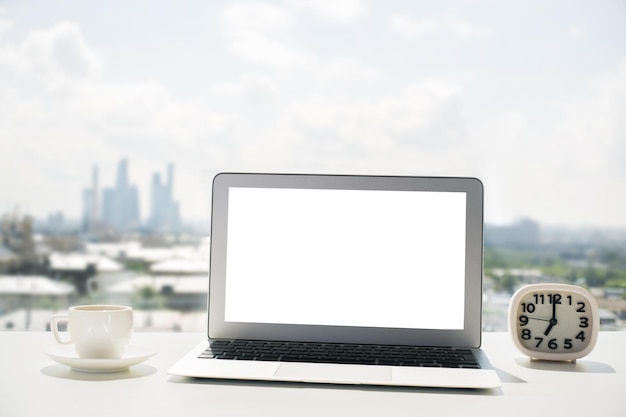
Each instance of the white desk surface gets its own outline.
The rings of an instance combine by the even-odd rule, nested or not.
[[[504,386],[495,390],[462,390],[343,386],[290,383],[270,383],[188,379],[170,376],[166,371],[178,359],[203,339],[203,335],[195,333],[135,333],[132,344],[157,349],[158,354],[125,372],[109,374],[90,374],[71,371],[69,367],[57,363],[42,353],[47,346],[55,343],[51,334],[42,332],[0,332],[0,417],[145,416],[155,417],[220,416],[417,416],[577,416],[626,417],[626,332],[601,332],[594,352],[574,364],[559,364],[529,361],[516,351],[507,333],[484,333],[483,347],[502,379]]]

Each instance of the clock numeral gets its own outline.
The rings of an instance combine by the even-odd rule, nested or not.
[[[561,304],[561,300],[562,298],[561,294],[548,294],[549,304]]]
[[[577,339],[583,342],[587,339],[586,338],[584,334],[584,331],[580,331],[576,337],[576,339]]]
[[[526,316],[522,315],[519,317],[520,325],[522,326],[526,326],[528,324],[529,320],[530,319]]]
[[[589,325],[588,321],[590,320],[586,317],[580,317],[580,322],[579,327],[584,328],[588,327]]]
[[[536,345],[535,346],[536,348],[540,346],[543,340],[543,338],[541,337],[535,337],[534,339],[538,341]]]
[[[557,293],[555,294],[547,294],[547,297],[548,304],[552,304],[553,302],[556,304],[561,304],[562,295]],[[534,297],[535,304],[545,304],[546,300],[546,295],[538,293],[533,295]]]
[[[535,310],[535,304],[531,303],[522,303],[522,309],[524,313],[533,313]]]
[[[521,334],[522,339],[526,340],[530,340],[531,338],[531,333],[529,329],[524,329],[522,332],[522,336]]]
[[[567,349],[571,349],[573,347],[572,342],[572,340],[568,338],[567,337],[564,341],[564,348]]]
[[[553,350],[557,349],[558,347],[558,343],[557,345],[556,339],[551,339],[548,343],[548,347]]]
[[[585,312],[585,303],[583,302],[579,302],[576,304],[580,307],[575,311],[580,312]]]

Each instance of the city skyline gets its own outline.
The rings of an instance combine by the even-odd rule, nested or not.
[[[174,166],[171,162],[167,164],[166,182],[162,183],[159,171],[152,174],[152,186],[150,190],[150,202],[147,215],[142,216],[140,201],[140,188],[131,181],[129,171],[129,158],[123,158],[118,161],[114,185],[110,187],[100,188],[100,180],[98,164],[93,166],[91,186],[83,189],[82,229],[86,232],[92,234],[102,233],[106,228],[111,228],[120,233],[139,230],[145,228],[152,231],[163,232],[178,232],[181,227],[181,221],[178,201],[174,199]]]
[[[626,123],[626,3],[620,0],[597,3],[540,0],[495,2],[489,0],[436,2],[350,0],[324,1],[295,0],[191,1],[181,4],[167,0],[129,2],[113,0],[100,4],[35,0],[27,2],[4,2],[0,7],[0,110],[0,212],[9,212],[16,207],[39,218],[61,211],[70,219],[81,216],[80,191],[95,160],[100,164],[99,180],[110,181],[120,154],[132,159],[132,181],[140,190],[151,190],[154,168],[167,160],[176,165],[176,195],[185,201],[179,212],[184,219],[209,223],[212,179],[217,172],[296,172],[330,174],[465,176],[481,178],[485,186],[485,221],[505,225],[527,216],[541,223],[578,227],[626,227],[626,168]],[[148,192],[138,196],[143,218],[151,205]]]

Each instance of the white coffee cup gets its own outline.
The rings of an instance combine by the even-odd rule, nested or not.
[[[57,341],[62,344],[74,343],[78,357],[91,359],[102,358],[121,359],[129,342],[133,326],[133,312],[131,307],[118,305],[83,305],[70,307],[68,313],[54,315],[51,320],[51,329]],[[61,335],[58,328],[58,323],[64,321],[68,323],[69,338],[65,339]]]

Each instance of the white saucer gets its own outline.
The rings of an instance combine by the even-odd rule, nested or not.
[[[74,345],[70,344],[56,344],[48,347],[44,353],[59,363],[70,366],[73,370],[81,372],[102,373],[126,371],[130,366],[138,364],[153,356],[156,352],[146,348],[135,346],[128,346],[125,353],[121,359],[90,359],[80,358],[75,350]]]

